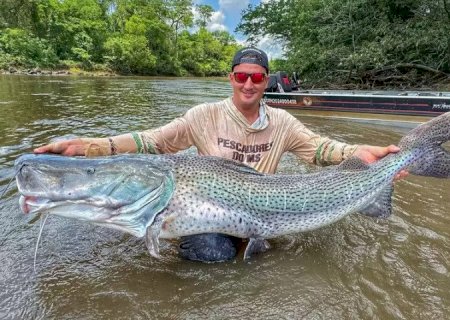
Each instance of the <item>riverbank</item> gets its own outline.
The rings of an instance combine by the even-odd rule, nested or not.
[[[22,68],[20,69],[18,68],[11,67],[7,70],[0,70],[0,74],[21,75],[53,75],[51,76],[57,75],[66,76],[70,75],[83,76],[87,76],[112,77],[119,75],[115,73],[110,71],[105,70],[95,71],[88,71],[77,68],[59,69],[51,70],[53,69],[29,68]]]
[[[399,91],[409,90],[418,91],[431,91],[450,92],[450,78],[449,80],[423,84],[419,87],[406,85],[402,85],[401,87],[389,85],[379,86],[373,86],[361,84],[337,83],[332,83],[328,81],[324,83],[309,83],[305,82],[301,84],[301,90],[376,90]],[[20,68],[10,67],[8,70],[0,69],[0,74],[16,75],[55,76],[77,76],[100,77],[115,77],[126,76],[139,77],[143,75],[131,74],[124,75],[105,69],[90,71],[75,67],[56,69],[26,68]],[[186,78],[199,78],[194,76],[187,76],[177,77],[165,75],[159,75],[155,77]],[[203,78],[216,79],[222,79],[226,81],[227,77],[205,77]]]

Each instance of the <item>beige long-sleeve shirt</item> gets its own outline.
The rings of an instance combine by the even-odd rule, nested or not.
[[[257,125],[249,123],[233,104],[232,99],[228,99],[215,103],[207,103],[196,106],[189,110],[181,117],[160,128],[132,133],[139,152],[156,153],[173,153],[194,146],[198,149],[199,155],[211,155],[231,159],[242,162],[261,172],[274,173],[283,153],[291,152],[308,162],[322,165],[331,164],[337,164],[351,155],[357,146],[343,143],[315,134],[304,126],[300,121],[284,110],[272,108],[262,103],[259,116],[264,115]]]

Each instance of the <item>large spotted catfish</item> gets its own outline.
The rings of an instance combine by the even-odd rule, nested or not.
[[[67,157],[52,155],[22,155],[15,163],[21,208],[26,213],[46,213],[86,221],[127,232],[138,237],[145,237],[150,254],[159,258],[159,240],[203,233],[220,233],[250,239],[243,257],[248,258],[252,253],[265,247],[266,239],[288,234],[313,230],[337,221],[350,213],[359,212],[375,217],[388,217],[391,212],[391,199],[394,176],[405,168],[412,174],[442,178],[448,178],[450,170],[450,155],[442,146],[450,137],[450,111],[415,128],[399,141],[400,152],[390,155],[375,163],[368,165],[355,158],[351,158],[332,168],[328,168],[309,174],[262,174],[242,164],[220,158],[189,155],[123,155],[99,158]]]

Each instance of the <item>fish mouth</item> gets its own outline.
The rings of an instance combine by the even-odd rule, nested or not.
[[[94,210],[101,211],[101,217],[108,217],[109,215],[104,214],[112,210],[117,210],[121,208],[118,206],[112,208],[105,206],[105,202],[96,204],[94,201],[80,200],[71,200],[63,199],[53,200],[50,198],[40,196],[32,195],[24,195],[22,194],[19,199],[19,204],[21,209],[24,214],[36,214],[47,213],[51,214],[56,210],[62,216],[61,211],[65,208],[76,206],[85,211],[90,210]]]
[[[21,195],[19,200],[19,204],[21,209],[23,213],[28,214],[38,213],[50,208],[53,202],[49,199],[41,197]]]
[[[90,199],[66,200],[68,199],[53,199],[36,195],[21,195],[19,199],[19,204],[23,213],[27,215],[34,215],[38,216],[44,214],[54,215],[93,223],[100,225],[104,225],[125,231],[135,235],[141,235],[143,231],[135,228],[132,218],[121,218],[121,211],[128,206],[105,206],[105,202],[100,202]]]

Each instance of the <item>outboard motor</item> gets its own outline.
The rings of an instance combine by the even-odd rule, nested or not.
[[[281,92],[279,93],[287,92],[291,92],[294,90],[298,89],[297,77],[298,76],[294,75],[294,82],[291,82],[286,72],[279,71],[274,74],[270,74],[268,84],[265,90],[267,92]]]
[[[269,75],[269,80],[267,86],[265,90],[265,92],[278,92],[278,89],[277,76],[273,74]]]
[[[288,76],[286,72],[279,71],[276,73],[277,81],[281,86],[282,90],[282,91],[280,89],[280,92],[290,92],[292,91],[292,86]]]

